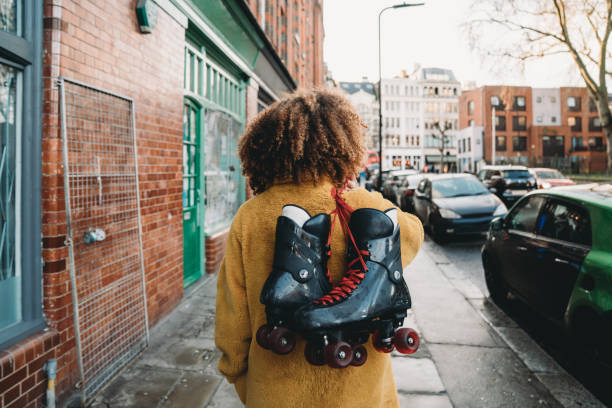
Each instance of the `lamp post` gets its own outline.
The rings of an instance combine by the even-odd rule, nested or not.
[[[381,81],[382,83],[381,62],[381,15],[385,10],[419,6],[424,5],[424,3],[417,3],[413,4],[403,3],[384,8],[379,12],[378,19],[378,46],[379,56],[378,61],[379,81],[378,85],[379,105],[379,127],[378,131],[379,147],[379,170],[378,179],[379,189],[382,193],[382,173],[383,167],[382,144],[382,88]]]

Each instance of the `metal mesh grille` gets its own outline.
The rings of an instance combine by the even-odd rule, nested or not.
[[[63,79],[60,83],[62,94],[62,133],[65,146],[65,179],[68,185],[66,208],[72,247],[71,251],[75,289],[73,293],[80,356],[80,365],[85,397],[90,397],[146,346],[148,328],[144,293],[136,161],[132,101],[95,88]],[[98,231],[104,231],[103,240]]]

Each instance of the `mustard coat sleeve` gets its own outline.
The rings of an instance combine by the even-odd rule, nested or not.
[[[232,224],[227,241],[225,253],[218,276],[216,302],[215,333],[215,342],[222,354],[218,367],[220,372],[234,385],[241,400],[245,404],[246,396],[246,375],[248,367],[248,353],[252,337],[251,332],[245,285],[245,276],[242,257],[239,216],[237,216]]]

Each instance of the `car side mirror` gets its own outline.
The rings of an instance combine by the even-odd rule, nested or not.
[[[504,228],[505,222],[504,224],[504,219],[503,217],[499,217],[491,221],[491,229],[495,231],[500,231]]]

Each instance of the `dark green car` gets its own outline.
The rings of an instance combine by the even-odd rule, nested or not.
[[[558,189],[540,190],[526,195],[516,203],[505,217],[497,219],[492,222],[482,254],[486,282],[492,298],[497,304],[504,305],[511,293],[547,318],[558,322],[584,344],[586,343],[607,359],[612,356],[612,259],[612,186],[589,186]]]

